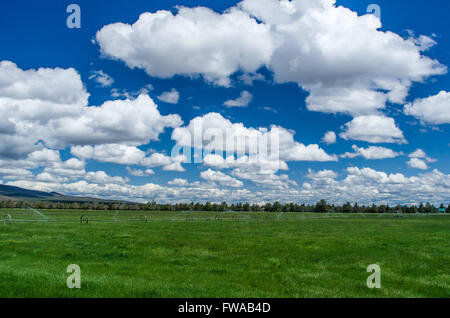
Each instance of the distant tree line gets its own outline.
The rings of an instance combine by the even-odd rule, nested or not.
[[[161,204],[154,201],[149,202],[145,204],[134,203],[106,202],[88,201],[90,202],[58,202],[36,201],[17,201],[10,200],[6,201],[0,201],[0,208],[24,208],[47,209],[102,210],[131,210],[154,211],[212,211],[221,212],[225,211],[248,212],[307,212],[328,213],[332,212],[339,213],[438,213],[443,208],[446,213],[450,213],[450,204],[445,208],[444,203],[437,207],[429,203],[411,206],[401,205],[392,206],[386,205],[364,205],[352,204],[348,202],[342,205],[327,204],[326,200],[321,200],[315,204],[302,204],[290,203],[282,204],[278,202],[268,203],[261,205],[245,203],[240,203],[228,205],[226,202],[219,203],[193,203]]]

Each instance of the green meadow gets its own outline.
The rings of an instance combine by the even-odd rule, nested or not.
[[[0,237],[0,297],[276,297],[450,297],[450,215],[331,214],[298,213],[166,212],[33,210],[1,210]],[[366,285],[369,264],[378,264],[381,269],[381,289],[369,289]],[[71,263],[81,267],[81,289],[69,289],[65,283],[70,274],[66,270]],[[88,224],[79,222],[81,215],[88,216]]]

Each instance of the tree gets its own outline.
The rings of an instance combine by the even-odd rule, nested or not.
[[[372,206],[367,210],[371,213],[378,213],[378,207],[374,204],[372,204]]]
[[[348,213],[352,212],[352,207],[350,203],[348,202],[346,202],[343,206],[342,212],[343,211],[344,213]]]
[[[226,211],[228,210],[228,206],[226,202],[224,201],[223,201],[220,206],[220,208],[219,206],[220,211]]]
[[[433,213],[433,207],[428,201],[425,206],[425,213]]]
[[[277,201],[273,204],[271,211],[274,212],[281,212],[282,208],[281,204]]]
[[[327,205],[326,200],[323,199],[318,202],[317,203],[314,208],[314,212],[324,213],[327,212]]]
[[[422,202],[419,204],[418,210],[420,213],[424,213],[425,212],[425,208]]]
[[[266,203],[264,206],[264,211],[269,212],[270,212],[272,207],[270,203]]]

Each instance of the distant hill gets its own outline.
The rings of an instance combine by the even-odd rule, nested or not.
[[[46,192],[31,190],[26,189],[18,187],[5,185],[0,185],[0,200],[29,201],[39,201],[62,202],[90,202],[95,201],[101,203],[117,203],[123,201],[111,200],[107,200],[95,198],[81,197],[68,196],[55,192]]]

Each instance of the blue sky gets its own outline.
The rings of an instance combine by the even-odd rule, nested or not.
[[[322,5],[310,0],[293,2],[272,0],[262,1],[116,1],[75,1],[81,7],[81,29],[71,29],[66,26],[66,7],[74,1],[18,1],[2,4],[0,15],[2,42],[0,60],[13,62],[0,69],[0,110],[5,121],[0,121],[0,133],[4,146],[0,148],[0,179],[2,183],[49,191],[142,201],[248,201],[260,203],[268,201],[313,202],[324,197],[333,202],[389,203],[450,202],[449,145],[450,104],[449,83],[450,47],[448,13],[450,5],[442,1],[375,1],[380,8],[382,28],[374,27],[375,20],[363,20],[371,0],[324,1]],[[175,129],[182,135],[189,132],[189,124],[196,117],[215,125],[240,124],[246,129],[277,126],[294,139],[280,146],[283,169],[267,169],[267,163],[244,165],[193,164],[170,158],[172,147],[181,141],[173,136]],[[112,101],[129,101],[134,115],[142,109],[134,105],[141,95],[150,97],[160,119],[147,112],[135,117],[120,112],[121,105],[95,115],[95,124],[85,123],[93,113],[78,109],[101,106]],[[173,15],[151,29],[148,21],[141,20],[143,28],[121,38],[117,36],[118,22],[131,26],[145,11],[152,17],[161,9]],[[252,98],[238,107],[227,107],[224,102],[237,99],[243,92]],[[217,13],[190,10],[178,11],[177,6],[209,8]],[[176,102],[164,102],[163,92],[177,92]],[[109,123],[122,116],[115,127],[99,127],[96,123]],[[334,132],[337,139],[326,142],[322,139],[327,132]],[[158,154],[152,163],[145,163],[143,155]],[[244,83],[244,75],[259,76],[253,83]],[[42,110],[36,114],[27,111],[31,104]],[[54,84],[50,79],[61,72],[61,80]],[[85,93],[89,94],[88,100],[73,100]],[[126,160],[120,149],[134,154]],[[190,26],[190,31],[177,17],[183,17]],[[102,32],[106,25],[114,32]],[[45,67],[47,76],[37,72]],[[217,114],[213,122],[210,113]],[[38,90],[45,86],[45,94]]]

